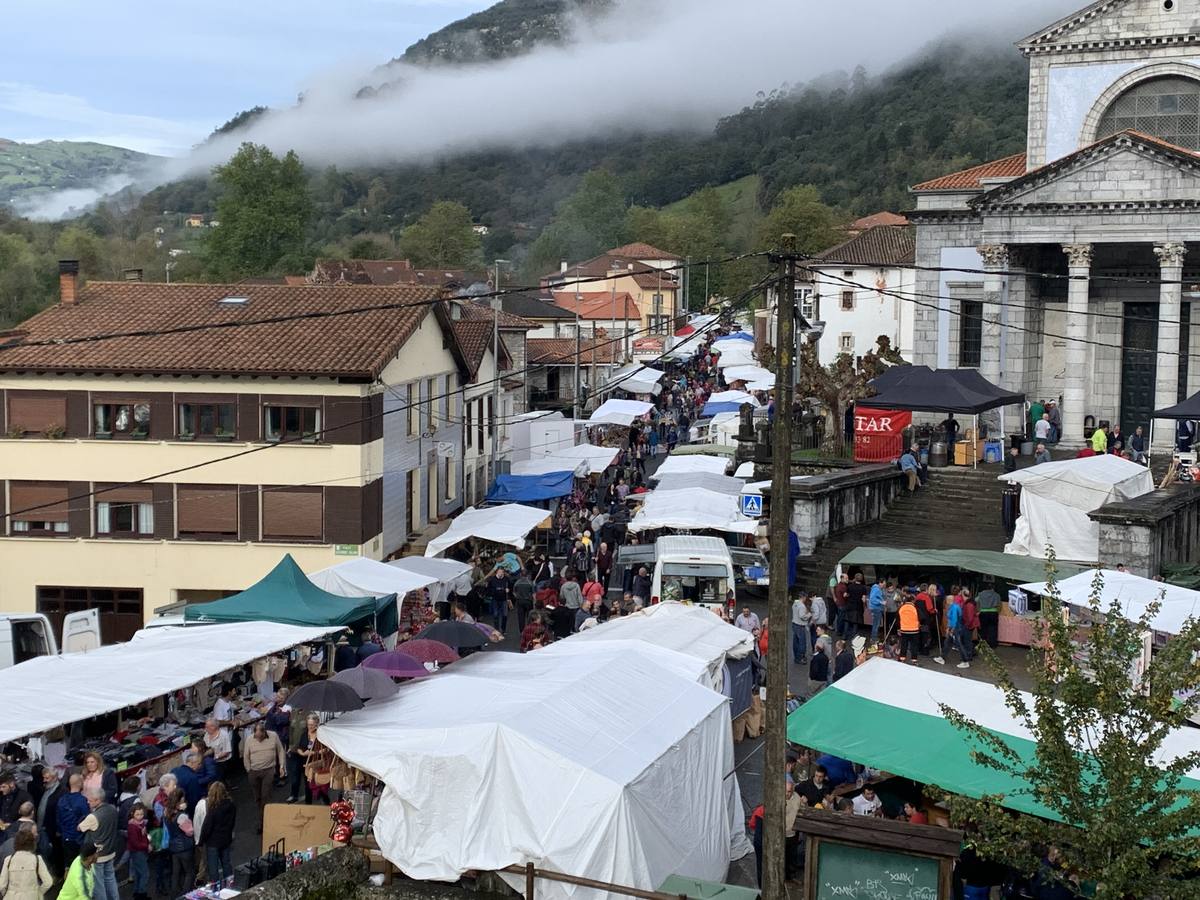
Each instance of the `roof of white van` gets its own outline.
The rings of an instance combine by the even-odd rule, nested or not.
[[[657,554],[715,554],[727,553],[729,549],[727,544],[719,538],[708,536],[671,535],[658,538],[655,545]]]

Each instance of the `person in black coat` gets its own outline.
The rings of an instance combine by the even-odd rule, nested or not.
[[[236,807],[222,782],[218,781],[210,785],[207,796],[205,816],[196,842],[205,848],[208,875],[212,881],[231,880],[234,874],[232,863],[232,846],[236,821]]]
[[[833,683],[839,680],[844,676],[849,674],[855,668],[855,659],[853,649],[848,641],[839,641],[837,645],[838,650],[834,662],[834,668]]]
[[[824,645],[816,645],[809,666],[809,680],[814,683],[820,686],[824,686],[829,680],[829,667],[830,663],[824,649]]]
[[[15,774],[11,771],[0,773],[0,827],[6,828],[20,817],[19,810],[23,803],[32,803],[32,796],[16,784]]]
[[[48,863],[55,874],[62,874],[64,870],[63,861],[63,846],[58,827],[58,800],[68,792],[67,783],[60,779],[56,770],[50,766],[41,770],[42,793],[37,802],[35,817],[38,828],[38,844],[39,852]]]

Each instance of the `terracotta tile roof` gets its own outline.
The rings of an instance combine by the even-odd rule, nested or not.
[[[915,232],[911,227],[884,226],[875,227],[817,255],[817,259],[823,262],[851,265],[876,266],[912,265],[915,261]]]
[[[465,320],[491,322],[494,314],[487,300],[458,301],[461,317]],[[499,323],[500,330],[534,330],[539,327],[538,323],[533,322],[505,311],[501,309]]]
[[[661,250],[645,242],[635,242],[607,251],[606,255],[631,257],[640,260],[665,260],[682,262],[683,258],[673,253]]]
[[[675,273],[662,270],[646,265],[634,257],[610,254],[604,254],[568,268],[566,272],[551,273],[542,280],[550,284],[560,284],[575,279],[587,278],[592,279],[611,277],[615,278],[632,277],[639,287],[643,289],[657,288],[660,284],[665,291],[677,287],[677,281]]]
[[[377,377],[433,308],[439,292],[422,287],[238,285],[93,281],[79,288],[77,303],[53,306],[33,316],[0,339],[0,369],[9,370],[274,375],[316,375],[328,377]],[[50,346],[18,346],[30,342],[137,331],[152,332],[189,327],[199,330]],[[299,314],[344,311],[380,306],[396,307],[338,316],[220,327]],[[229,297],[246,298],[246,303],[219,303]]]
[[[853,222],[847,227],[848,231],[863,232],[880,225],[893,226],[904,226],[909,224],[908,219],[902,215],[886,211],[882,211],[861,218]]]
[[[351,260],[320,258],[315,261],[314,268],[308,279],[311,283],[328,285],[335,284],[370,284],[369,276],[360,268],[358,260]]]
[[[572,289],[553,293],[554,303],[574,315],[578,306],[579,319],[590,320],[613,320],[620,321],[641,320],[641,313],[632,297],[626,292],[616,293],[615,298],[611,292],[580,292],[576,301],[577,294]]]
[[[372,284],[379,285],[392,285],[405,282],[403,274],[412,270],[412,264],[407,260],[356,260],[357,265],[367,276]]]
[[[574,338],[533,338],[528,340],[528,364],[533,365],[573,365],[576,357],[576,343]],[[622,355],[622,342],[618,339],[610,337],[602,337],[598,340],[594,339],[581,340],[579,348],[580,365],[590,365],[594,362],[598,365],[608,365],[620,362]]]
[[[472,380],[476,377],[485,355],[493,345],[493,332],[490,318],[486,320],[477,320],[473,321],[463,320],[454,321],[452,325],[453,332],[465,358]],[[505,356],[503,346],[501,344],[501,357]]]
[[[308,284],[307,276],[297,275],[285,275],[283,278],[283,283],[290,286],[302,286]]]
[[[928,191],[978,190],[983,188],[982,181],[986,179],[1018,177],[1025,174],[1027,169],[1027,154],[1020,153],[921,183],[910,188],[913,192]]]

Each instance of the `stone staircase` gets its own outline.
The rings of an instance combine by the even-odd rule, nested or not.
[[[857,546],[881,546],[897,548],[964,549],[1002,550],[1007,538],[1002,525],[1001,507],[1004,484],[997,478],[1003,471],[1000,465],[981,466],[976,470],[955,467],[931,470],[928,484],[914,495],[901,493],[878,521],[829,536],[817,546],[815,554],[798,559],[798,584],[806,591],[824,593],[830,576],[839,560]]]

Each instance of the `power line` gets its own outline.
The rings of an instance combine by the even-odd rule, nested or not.
[[[338,310],[320,310],[225,322],[201,323],[158,329],[143,329],[24,341],[18,340],[0,344],[0,352],[16,349],[78,345],[119,339],[156,337],[262,326],[294,322],[338,318],[384,311],[396,311],[433,305],[450,300],[474,301],[542,290],[538,287],[513,287],[460,297],[436,297],[427,300],[373,304]],[[752,252],[710,260],[686,263],[664,268],[660,271],[672,271],[705,264],[722,265],[765,255],[765,252]],[[605,275],[590,276],[572,281],[571,285],[610,281],[631,274],[626,270],[614,270]],[[406,286],[392,288],[370,285],[355,286],[380,290],[395,290]],[[332,285],[311,285],[308,287],[332,287]]]
[[[353,421],[341,423],[333,428],[327,427],[311,433],[255,446],[215,459],[192,464],[103,488],[69,496],[64,500],[40,504],[0,514],[0,522],[30,512],[66,503],[70,509],[70,503],[129,487],[143,485],[165,478],[177,475],[273,449],[286,444],[309,442],[327,432],[360,425],[378,418],[401,412],[409,413],[412,409],[455,395],[460,391],[447,392],[430,396],[413,404],[361,417]],[[730,309],[745,302],[762,290],[766,289],[774,279],[769,275],[739,295],[731,304]],[[502,376],[498,371],[494,379],[483,383],[488,385],[505,377],[527,373],[545,365],[537,364]],[[702,334],[720,324],[722,318],[718,317],[697,330],[694,334]],[[593,344],[593,352],[596,347],[623,342],[625,334],[599,345]],[[665,358],[670,351],[665,351],[650,362],[658,362]],[[493,428],[492,440],[496,439]]]

